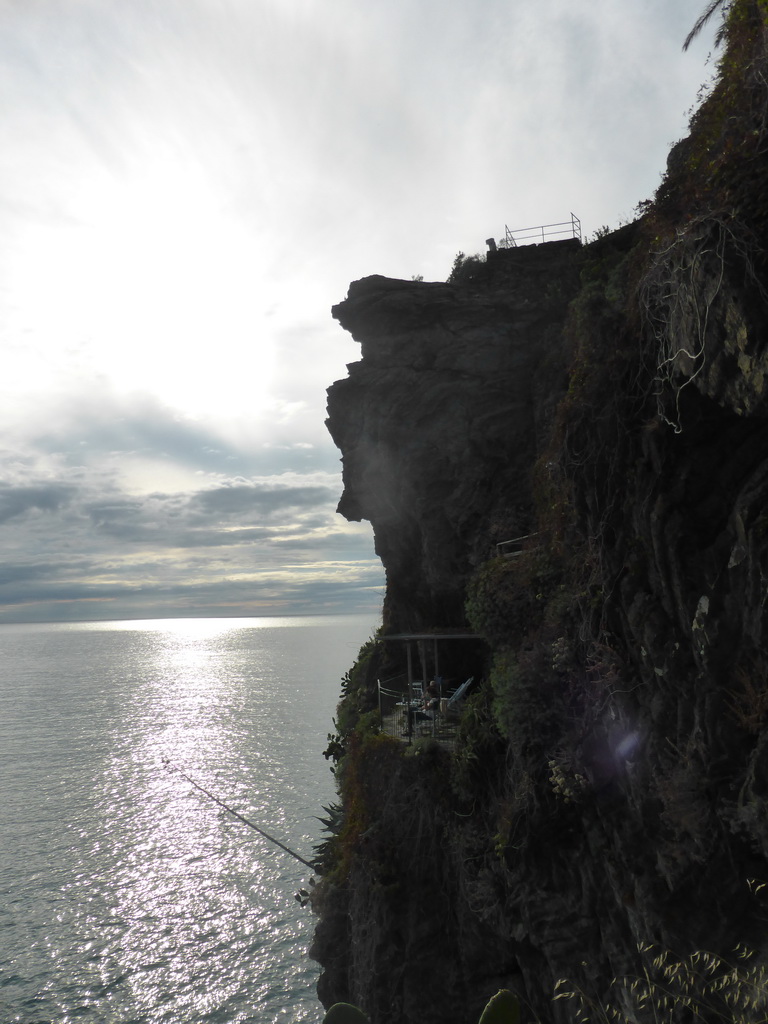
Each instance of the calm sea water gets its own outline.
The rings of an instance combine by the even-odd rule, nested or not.
[[[311,871],[227,814],[162,764],[165,758],[309,861],[322,829],[315,817],[334,796],[333,779],[322,755],[343,676],[376,623],[360,617],[268,619],[200,619],[0,626],[0,1023],[85,1022],[102,1024],[320,1021],[323,1012],[315,996],[317,969],[306,953],[314,924],[312,914],[295,900],[296,890],[307,886]]]

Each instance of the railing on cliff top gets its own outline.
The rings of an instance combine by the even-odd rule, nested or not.
[[[570,221],[561,222],[521,229],[511,229],[505,224],[505,238],[500,240],[498,244],[500,248],[513,248],[523,244],[532,244],[566,238],[575,238],[582,242],[582,236],[581,221],[571,212]]]

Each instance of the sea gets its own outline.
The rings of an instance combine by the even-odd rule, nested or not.
[[[218,618],[0,625],[0,1024],[156,1024],[321,1022],[323,1012],[315,993],[319,967],[307,956],[315,921],[301,891],[311,891],[312,870],[214,802],[213,796],[310,863],[322,832],[323,809],[335,799],[334,780],[324,755],[343,676],[378,623],[365,615],[294,618]]]

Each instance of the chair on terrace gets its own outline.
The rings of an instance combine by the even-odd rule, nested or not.
[[[444,714],[449,715],[459,715],[462,704],[474,682],[474,676],[471,676],[462,683],[448,700],[445,706]]]

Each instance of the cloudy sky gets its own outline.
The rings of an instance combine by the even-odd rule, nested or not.
[[[703,0],[216,0],[0,0],[0,621],[354,611],[379,612],[383,579],[367,524],[347,524],[334,511],[340,492],[339,456],[324,428],[325,389],[359,353],[329,314],[352,280],[372,273],[445,280],[457,251],[482,251],[485,237],[578,215],[587,234],[632,218],[635,205],[657,187],[670,144],[682,135],[699,87],[709,76],[710,30],[684,55],[681,43],[704,5]]]

